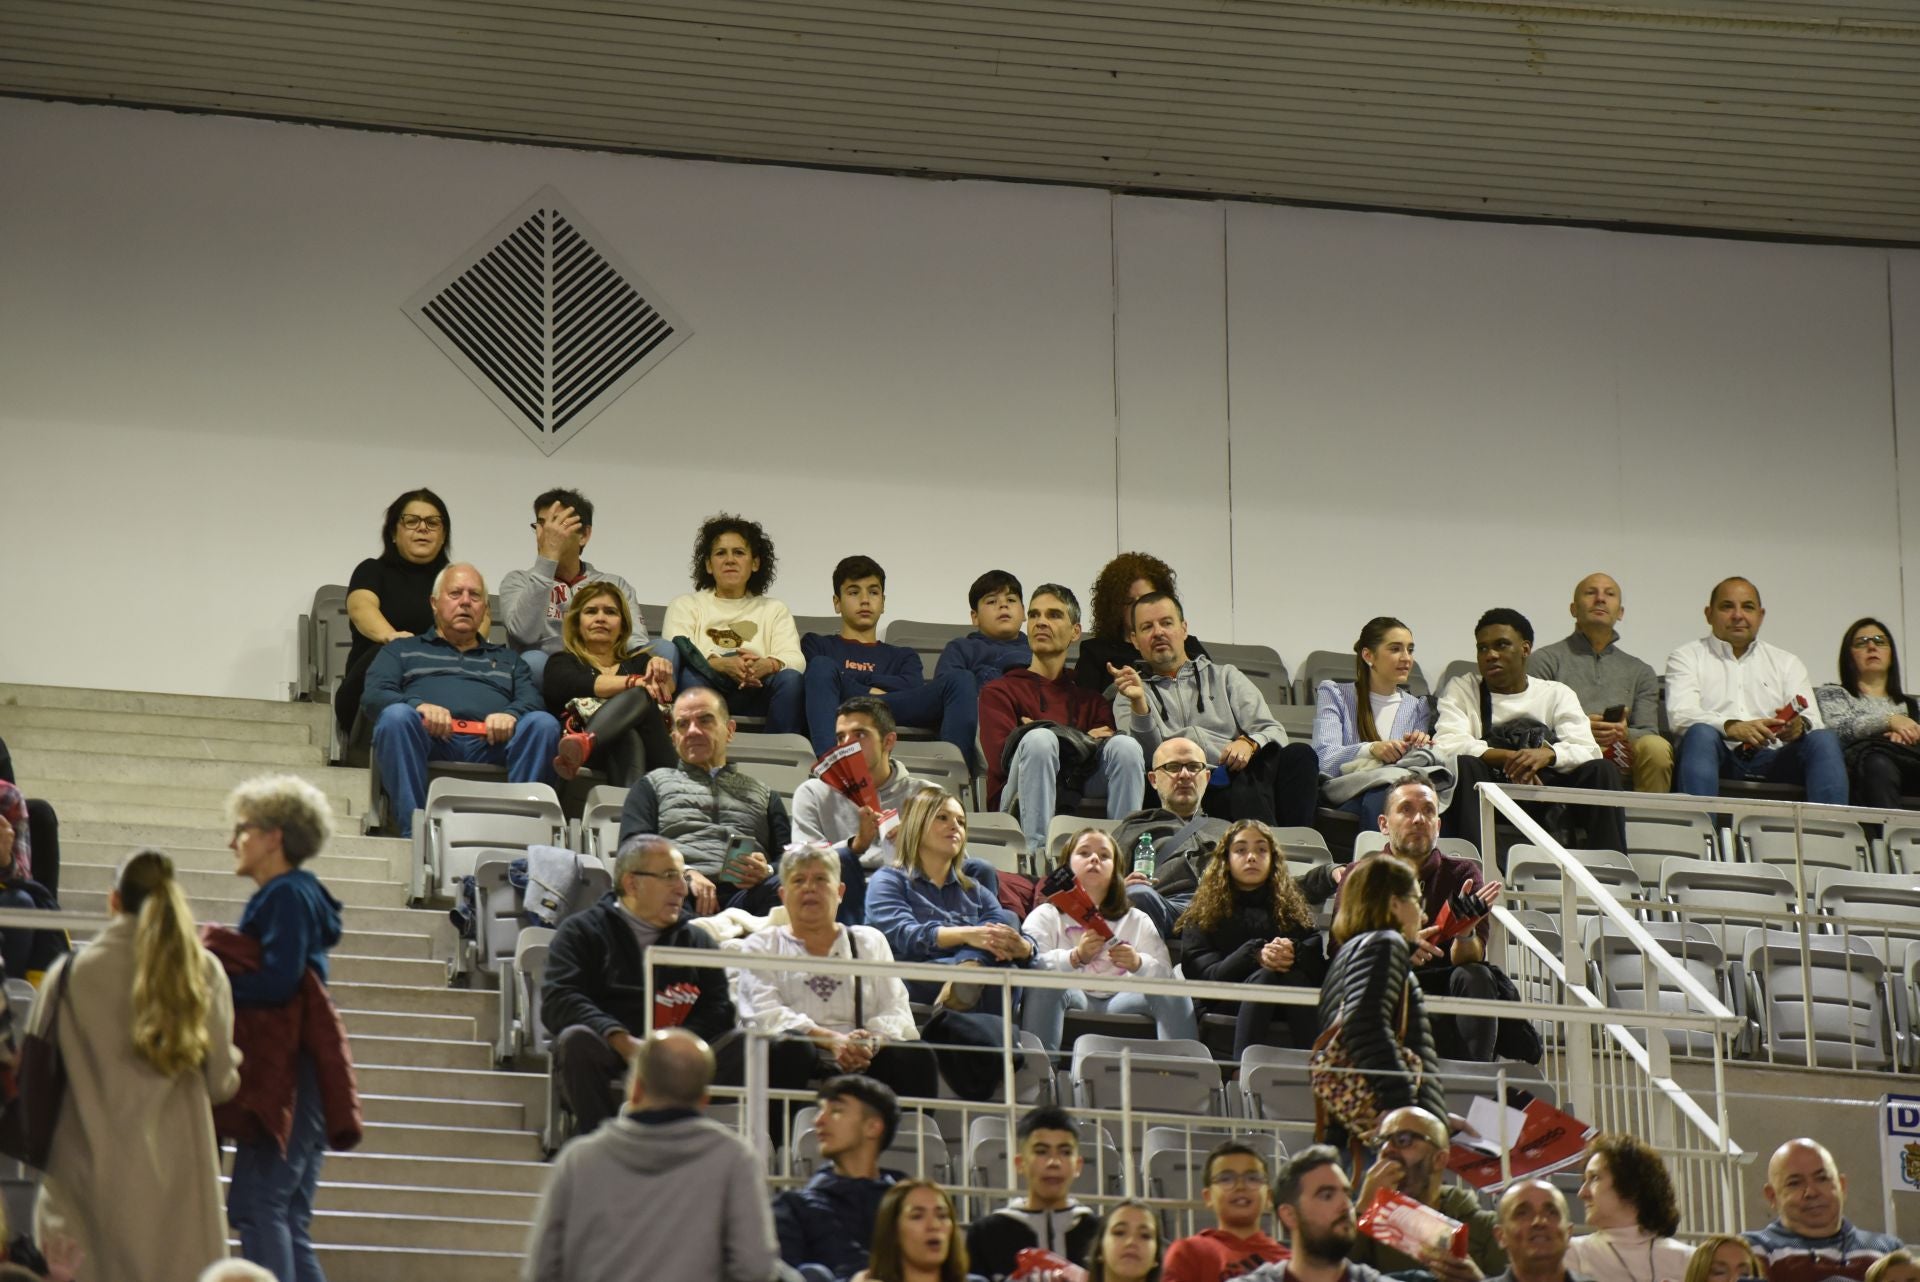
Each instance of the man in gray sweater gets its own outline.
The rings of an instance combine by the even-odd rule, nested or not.
[[[567,1146],[556,1159],[536,1214],[521,1275],[523,1282],[620,1282],[639,1276],[719,1282],[765,1282],[781,1275],[777,1241],[758,1156],[734,1131],[703,1116],[715,1060],[705,1041],[683,1029],[656,1032],[642,1045],[629,1081],[627,1110],[614,1122]]]
[[[1116,726],[1139,741],[1150,761],[1163,741],[1180,736],[1199,745],[1214,770],[1213,789],[1204,796],[1205,813],[1233,821],[1255,818],[1271,826],[1310,826],[1314,821],[1319,795],[1318,759],[1309,744],[1292,744],[1255,685],[1234,666],[1186,656],[1188,630],[1180,600],[1171,592],[1150,592],[1133,602],[1133,641],[1143,660],[1140,667],[1110,667],[1115,689],[1114,715]]]

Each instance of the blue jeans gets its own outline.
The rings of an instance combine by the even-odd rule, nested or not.
[[[1165,896],[1151,886],[1133,884],[1125,887],[1131,905],[1145,913],[1163,939],[1170,941],[1174,935],[1174,924],[1190,905],[1193,898],[1193,892]]]
[[[978,727],[977,688],[970,673],[952,670],[918,686],[881,695],[898,724],[934,730],[942,740],[955,746],[969,764],[974,762]],[[834,746],[837,708],[843,700],[839,682],[841,671],[839,661],[823,657],[809,662],[804,677],[807,732],[815,752],[823,754]]]
[[[1380,830],[1379,821],[1384,812],[1387,788],[1383,786],[1361,793],[1338,806],[1339,810],[1358,816],[1362,833]]]
[[[1011,811],[1017,798],[1020,824],[1031,852],[1046,852],[1048,830],[1055,812],[1060,754],[1058,738],[1050,729],[1030,729],[1017,744],[1001,803],[1002,811]],[[1088,785],[1090,795],[1105,795],[1107,818],[1119,820],[1141,808],[1145,787],[1145,758],[1138,741],[1123,733],[1103,740],[1095,775]]]
[[[784,668],[754,688],[722,691],[730,712],[736,715],[762,716],[766,718],[766,734],[805,733],[804,681],[800,671]],[[695,667],[687,666],[679,673],[681,689],[716,688]]]
[[[1679,792],[1699,796],[1718,796],[1720,778],[1737,778],[1803,785],[1811,803],[1847,805],[1849,794],[1843,753],[1837,737],[1830,729],[1812,730],[1794,742],[1743,757],[1727,745],[1719,727],[1699,722],[1688,729],[1679,744],[1674,782]]]
[[[414,812],[424,804],[427,788],[427,763],[436,759],[505,765],[510,782],[554,782],[551,765],[561,726],[551,714],[539,710],[520,717],[507,744],[491,745],[484,736],[455,734],[441,740],[429,736],[416,708],[400,703],[385,708],[374,725],[373,744],[383,782],[400,836],[410,836]]]
[[[1151,996],[1135,993],[1116,993],[1106,997],[1092,996],[1083,991],[1031,988],[1023,991],[1019,1027],[1038,1036],[1048,1051],[1059,1051],[1063,1039],[1064,1021],[1067,1010],[1088,1010],[1119,1014],[1151,1014],[1160,1038],[1193,1040],[1198,1036],[1196,1016],[1190,998],[1171,996]]]
[[[309,1227],[325,1149],[325,1114],[312,1059],[303,1053],[299,1058],[295,1107],[287,1148],[283,1156],[272,1138],[237,1146],[228,1201],[228,1219],[240,1238],[242,1257],[272,1273],[279,1282],[326,1282],[310,1242]]]

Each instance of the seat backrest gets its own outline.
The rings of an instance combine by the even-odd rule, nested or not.
[[[1800,822],[1800,850],[1806,865],[1853,870],[1869,867],[1869,849],[1863,829],[1855,822],[1802,818]],[[1736,833],[1750,861],[1792,866],[1795,862],[1795,822],[1791,818],[1751,815],[1740,820],[1736,827]]]
[[[1281,826],[1272,830],[1281,855],[1287,861],[1290,873],[1297,879],[1319,864],[1332,864],[1333,857],[1324,837],[1312,827]]]
[[[1319,685],[1324,681],[1352,681],[1354,676],[1354,657],[1352,653],[1327,650],[1313,650],[1294,671],[1293,700],[1296,704],[1315,705]]]
[[[316,589],[307,620],[307,670],[300,675],[308,695],[324,696],[329,700],[346,673],[352,642],[352,628],[346,609],[347,587],[330,583]]]
[[[1817,911],[1830,919],[1829,931],[1847,933],[1849,927],[1858,926],[1858,934],[1920,939],[1920,875],[1860,873],[1842,869],[1822,868],[1818,873],[1814,898]]]
[[[950,641],[967,635],[972,629],[971,624],[965,623],[952,624],[902,619],[889,621],[883,639],[889,644],[912,649],[921,656],[924,674],[930,679],[934,674],[939,656]]]
[[[1310,1051],[1266,1046],[1249,1046],[1242,1057],[1240,1085],[1244,1110],[1249,1117],[1270,1120],[1303,1120],[1310,1129],[1315,1114],[1314,1097],[1308,1082],[1308,1060]]]
[[[968,763],[956,747],[941,740],[897,742],[892,758],[906,766],[910,773],[922,780],[940,785],[970,808],[972,773]]]
[[[796,734],[777,734],[740,732],[734,736],[727,748],[727,761],[744,769],[750,765],[776,765],[799,768],[804,772],[809,770],[816,758],[810,742],[803,736]]]
[[[1745,969],[1760,989],[1759,1017],[1767,1048],[1776,1059],[1804,1063],[1810,1034],[1815,1063],[1825,1066],[1877,1069],[1889,1066],[1893,1058],[1891,1018],[1884,1001],[1885,966],[1865,941],[1814,934],[1804,937],[1806,969],[1802,970],[1802,935],[1793,931],[1758,929],[1749,931],[1744,951]]]
[[[1728,863],[1670,855],[1661,862],[1660,895],[1684,907],[1690,900],[1685,897],[1707,891],[1728,891],[1778,898],[1790,910],[1794,904],[1796,891],[1792,877],[1777,865]]]
[[[839,615],[816,616],[794,615],[793,619],[797,632],[802,636],[813,634],[829,637],[835,637],[839,635],[843,622]]]
[[[620,820],[628,790],[612,785],[599,785],[590,790],[584,802],[579,825],[577,850],[598,859],[610,868],[617,852]]]
[[[1477,669],[1475,662],[1470,660],[1456,660],[1447,664],[1443,670],[1435,691],[1436,695],[1444,691],[1451,682],[1460,676],[1474,673]]]
[[[1645,1009],[1647,966],[1636,945],[1603,919],[1596,917],[1585,921],[1583,935],[1589,960],[1598,977],[1600,989],[1609,1006],[1624,1011]],[[1694,922],[1644,922],[1641,926],[1706,989],[1726,1004],[1732,1004],[1725,952],[1712,931]],[[1657,1010],[1686,1014],[1692,1005],[1676,983],[1660,975],[1656,980]],[[1712,1054],[1712,1035],[1668,1029],[1667,1038],[1672,1048],[1683,1053]]]
[[[1293,706],[1293,691],[1288,672],[1278,653],[1268,646],[1207,643],[1208,653],[1213,662],[1233,666],[1255,686],[1277,717],[1280,708]]]
[[[953,1181],[952,1160],[946,1143],[933,1119],[920,1109],[902,1109],[893,1140],[879,1157],[880,1168],[898,1171],[912,1177],[932,1179],[943,1184]],[[821,1161],[813,1122],[818,1114],[818,1106],[808,1106],[795,1113],[793,1121],[793,1141],[796,1173],[806,1175]]]
[[[1076,1099],[1081,1107],[1118,1108],[1121,1100],[1120,1080],[1123,1062],[1130,1068],[1132,1104],[1136,1109],[1201,1115],[1209,1113],[1221,1078],[1206,1046],[1198,1041],[1171,1038],[1150,1043],[1086,1033],[1075,1041],[1070,1072]]]
[[[443,776],[430,784],[425,810],[427,859],[441,896],[455,897],[461,878],[472,874],[482,851],[513,851],[513,857],[523,856],[527,846],[538,844],[566,845],[567,823],[555,790],[543,783],[502,783]]]
[[[1557,890],[1562,877],[1560,865],[1547,850],[1528,844],[1517,844],[1508,851],[1505,882],[1511,890],[1522,892],[1544,888]],[[1633,899],[1641,896],[1642,888],[1640,877],[1630,859],[1620,852],[1608,850],[1570,850],[1566,852],[1584,867],[1604,886],[1610,888],[1618,899]]]
[[[756,761],[733,762],[741,772],[759,780],[780,797],[790,812],[794,791],[811,776],[806,768],[792,764]]]
[[[969,854],[985,860],[1000,871],[1019,872],[1026,849],[1025,837],[1014,817],[1003,812],[992,811],[980,812],[967,813],[967,850]]]
[[[1895,873],[1920,873],[1920,824],[1888,824],[1884,830],[1883,839],[1888,861],[1887,871]]]

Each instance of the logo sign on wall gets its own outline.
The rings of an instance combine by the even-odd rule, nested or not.
[[[1893,1224],[1892,1196],[1895,1192],[1920,1193],[1920,1096],[1887,1094],[1881,1097],[1879,1136],[1882,1157],[1885,1225],[1891,1232]]]
[[[685,323],[645,280],[623,264],[563,197],[551,187],[542,189],[405,304],[406,315],[546,454],[550,455],[691,335]]]

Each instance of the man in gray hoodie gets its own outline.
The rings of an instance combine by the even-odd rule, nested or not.
[[[1309,744],[1292,744],[1254,683],[1232,665],[1186,657],[1188,630],[1179,598],[1168,592],[1151,592],[1137,599],[1132,606],[1133,641],[1143,660],[1139,667],[1110,667],[1115,689],[1114,712],[1116,726],[1139,741],[1150,760],[1163,741],[1179,736],[1199,745],[1214,770],[1212,785],[1202,804],[1206,814],[1230,820],[1257,819],[1271,826],[1312,826],[1319,796],[1318,760]]]
[[[705,1282],[765,1282],[784,1275],[759,1157],[734,1131],[702,1115],[714,1069],[713,1053],[701,1038],[682,1029],[655,1032],[642,1045],[629,1080],[627,1108],[620,1118],[566,1147],[556,1159],[536,1214],[521,1275],[523,1282],[622,1282],[637,1276]]]

